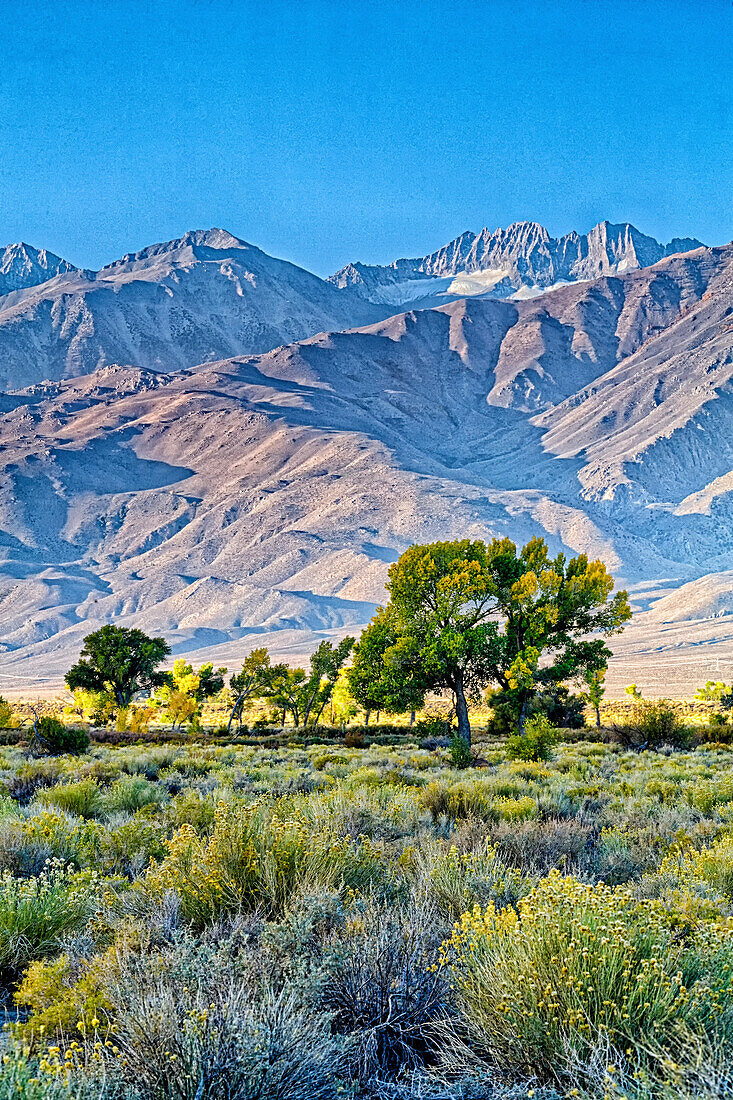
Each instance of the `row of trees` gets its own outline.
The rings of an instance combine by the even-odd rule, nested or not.
[[[520,550],[508,539],[442,542],[410,547],[389,569],[387,606],[379,609],[357,643],[349,636],[338,644],[322,641],[312,656],[308,671],[273,662],[265,649],[254,649],[228,683],[232,699],[229,726],[242,719],[245,708],[256,699],[266,699],[282,716],[291,715],[295,726],[315,724],[332,698],[349,656],[353,656],[345,675],[351,697],[365,711],[402,713],[423,708],[428,692],[450,692],[454,699],[459,734],[470,745],[469,705],[490,688],[492,708],[521,732],[533,698],[568,681],[582,681],[598,715],[609,651],[603,639],[621,630],[631,614],[626,592],[612,593],[615,583],[603,563],[580,555],[568,561],[562,553],[551,559],[545,540],[536,537]],[[150,691],[167,713],[185,720],[223,687],[225,670],[206,665],[197,672],[180,660],[169,673],[159,667],[171,652],[165,638],[150,638],[139,630],[106,626],[87,637],[80,659],[66,674],[68,688],[108,694],[119,708],[127,708],[139,692]]]
[[[226,668],[215,669],[210,662],[197,670],[180,658],[169,672],[159,668],[172,651],[163,637],[150,638],[140,630],[109,625],[86,636],[79,661],[66,673],[65,681],[91,716],[101,719],[135,710],[133,700],[144,692],[148,694],[146,712],[149,717],[154,711],[175,728],[199,718],[205,701],[222,694]],[[316,724],[333,696],[340,672],[354,645],[354,639],[348,636],[336,645],[323,640],[311,657],[309,670],[293,668],[284,663],[273,664],[266,648],[255,649],[246,657],[241,672],[231,675],[226,696],[230,706],[228,729],[236,720],[241,724],[246,706],[256,700],[264,700],[280,715],[283,725],[289,714],[295,726]]]

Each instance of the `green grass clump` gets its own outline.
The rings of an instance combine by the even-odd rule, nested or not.
[[[48,956],[58,949],[63,937],[84,927],[94,910],[97,898],[97,882],[93,875],[79,873],[53,861],[41,874],[22,880],[7,872],[0,877],[0,971],[17,971],[31,960]]]

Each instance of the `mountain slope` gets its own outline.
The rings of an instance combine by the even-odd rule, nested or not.
[[[468,231],[435,252],[419,259],[402,259],[385,266],[350,264],[329,278],[336,286],[357,291],[369,301],[397,306],[438,305],[445,301],[465,296],[530,297],[557,284],[594,279],[604,275],[621,274],[654,264],[664,257],[701,247],[701,242],[690,238],[677,238],[664,246],[627,223],[616,225],[603,221],[584,235],[573,232],[555,239],[537,222],[517,222],[504,229],[490,230],[485,228],[477,235]]]
[[[44,249],[39,250],[22,242],[11,244],[0,250],[0,296],[41,284],[58,275],[78,270],[67,261]]]
[[[16,291],[0,299],[0,389],[17,389],[45,379],[55,379],[87,373],[112,362],[125,362],[148,368],[174,370],[236,354],[255,353],[328,329],[342,329],[372,321],[385,313],[357,296],[338,292],[332,285],[294,265],[275,258],[219,229],[189,232],[184,237],[131,254],[97,272],[63,273],[39,286]]]
[[[688,616],[716,612],[698,638],[722,637],[728,629],[725,583],[702,577],[732,571],[733,246],[667,258],[651,268],[562,288],[531,301],[467,300],[434,310],[402,314],[359,330],[324,334],[256,356],[240,357],[175,373],[111,366],[87,376],[43,385],[7,398],[0,420],[2,567],[0,583],[5,668],[27,676],[59,676],[90,626],[103,622],[132,623],[170,636],[179,652],[199,650],[233,662],[259,638],[282,652],[307,649],[313,633],[337,632],[363,624],[382,597],[387,564],[412,542],[442,537],[507,535],[519,541],[543,532],[554,548],[600,556],[635,590],[641,608],[638,627],[652,646],[666,629],[664,605],[653,620],[655,602],[686,584]]]

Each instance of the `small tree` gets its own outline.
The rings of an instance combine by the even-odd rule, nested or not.
[[[310,659],[310,673],[301,690],[301,709],[303,725],[307,727],[310,717],[316,725],[324,708],[330,699],[340,672],[354,645],[354,637],[347,636],[335,646],[327,641],[322,641]]]
[[[157,688],[165,684],[165,674],[157,668],[171,652],[169,644],[161,637],[151,638],[138,629],[116,627],[107,625],[85,637],[79,661],[66,673],[65,682],[70,690],[82,689],[93,692],[112,692],[117,706],[126,707],[138,692]]]
[[[704,686],[697,689],[694,696],[695,700],[702,702],[720,703],[723,696],[731,692],[732,689],[727,686],[724,682],[708,680]]]
[[[331,725],[336,725],[339,721],[342,725],[358,714],[358,705],[349,689],[347,670],[342,668],[335,683],[328,707],[329,716]]]
[[[367,726],[370,712],[382,710],[395,714],[418,710],[424,705],[426,679],[421,668],[414,645],[400,645],[400,634],[391,613],[380,607],[355,646],[352,665],[346,670],[349,688],[354,699],[365,712]]]
[[[282,714],[284,726],[287,713],[292,716],[294,726],[298,728],[300,724],[303,688],[308,678],[304,670],[299,668],[293,669],[285,665],[277,666],[266,690],[263,694]]]
[[[248,701],[263,697],[272,686],[276,678],[287,668],[283,665],[273,666],[266,648],[262,647],[252,650],[244,660],[242,670],[230,677],[229,685],[234,697],[227,728],[228,733],[234,721],[237,717],[241,728],[244,709]]]
[[[205,699],[217,694],[223,687],[223,676],[225,669],[214,670],[212,662],[206,663],[197,671],[183,659],[179,658],[174,663],[173,670],[165,674],[165,684],[156,692],[155,701],[162,709],[162,716],[172,722],[173,729],[180,727],[187,721],[196,721],[201,714]]]

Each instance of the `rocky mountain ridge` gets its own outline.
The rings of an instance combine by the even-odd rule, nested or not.
[[[355,289],[371,302],[397,305],[442,304],[437,299],[447,300],[464,296],[527,297],[563,283],[591,280],[606,275],[623,273],[652,265],[667,256],[703,247],[701,242],[692,238],[676,238],[665,245],[642,233],[629,223],[615,225],[604,220],[582,236],[574,231],[555,239],[539,223],[523,221],[492,231],[485,227],[479,234],[466,232],[433,253],[417,259],[400,259],[389,265],[349,264],[329,278],[341,289]]]
[[[58,275],[77,271],[77,269],[67,261],[44,249],[37,249],[23,242],[19,242],[0,248],[0,296],[19,290],[23,290],[44,283]]]
[[[320,331],[362,325],[385,315],[384,311],[355,294],[341,292],[326,281],[286,261],[278,260],[221,229],[187,232],[183,237],[125,256],[97,272],[60,269],[56,276],[38,285],[20,287],[0,298],[0,390],[17,389],[39,382],[84,374],[117,361],[150,369],[175,370],[237,354],[259,353]]]

